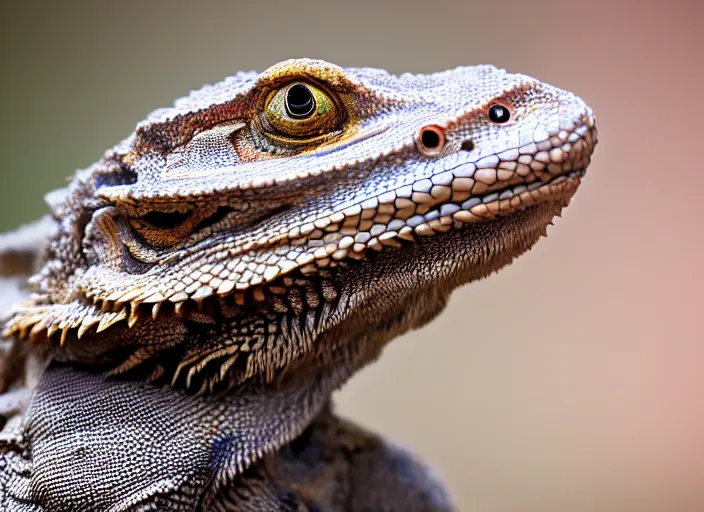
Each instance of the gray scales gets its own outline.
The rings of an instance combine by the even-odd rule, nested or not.
[[[271,510],[307,511],[452,511],[452,501],[435,473],[402,449],[333,415],[329,396],[360,368],[377,358],[388,341],[435,318],[456,287],[492,274],[532,246],[571,199],[586,171],[597,137],[592,111],[576,96],[530,78],[488,66],[465,67],[429,75],[392,75],[380,69],[341,68],[322,61],[299,59],[279,63],[263,73],[243,73],[203,88],[152,114],[91,168],[77,172],[70,186],[47,195],[51,216],[0,238],[1,315],[6,321],[0,370],[0,502],[6,511]]]

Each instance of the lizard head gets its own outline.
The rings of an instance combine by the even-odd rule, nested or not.
[[[577,96],[527,77],[488,66],[466,67],[429,75],[393,75],[378,69],[343,68],[321,61],[303,59],[281,62],[261,74],[242,73],[177,101],[173,107],[154,111],[131,135],[91,168],[78,173],[69,189],[48,197],[60,227],[41,272],[33,278],[34,297],[15,311],[6,332],[61,343],[68,358],[104,357],[116,347],[132,347],[116,371],[124,371],[166,353],[174,360],[173,382],[188,368],[189,379],[202,371],[210,385],[221,380],[239,381],[262,373],[268,378],[306,353],[330,359],[356,351],[369,360],[387,340],[434,317],[455,287],[495,271],[532,246],[574,194],[585,172],[597,137],[592,111]],[[155,374],[165,372],[163,360]]]

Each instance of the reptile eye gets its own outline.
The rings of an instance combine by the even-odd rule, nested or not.
[[[289,115],[294,118],[304,118],[308,117],[312,114],[315,107],[315,99],[309,88],[303,84],[293,84],[287,91],[285,101],[286,110]]]
[[[340,109],[329,95],[321,89],[311,84],[297,82],[286,86],[272,93],[265,103],[264,114],[268,126],[275,132],[271,135],[280,135],[292,138],[311,138],[329,133],[339,126],[341,119]]]
[[[508,122],[511,116],[510,112],[508,108],[502,105],[498,104],[494,104],[489,107],[488,113],[489,119],[493,122],[498,124],[502,124]]]

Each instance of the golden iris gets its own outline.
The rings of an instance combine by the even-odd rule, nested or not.
[[[339,121],[338,107],[326,92],[311,84],[300,82],[294,82],[271,94],[265,105],[265,113],[267,121],[275,131],[285,136],[295,138],[309,138],[323,135],[332,131],[336,128]]]

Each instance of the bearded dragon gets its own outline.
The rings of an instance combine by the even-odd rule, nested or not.
[[[493,273],[530,248],[572,198],[586,170],[597,138],[593,111],[577,96],[528,77],[488,66],[463,67],[435,74],[395,76],[379,69],[342,68],[320,60],[298,59],[278,63],[261,74],[246,72],[205,87],[148,116],[133,133],[90,168],[77,172],[69,187],[47,195],[50,217],[0,238],[0,272],[6,319],[1,378],[0,502],[6,511],[276,510],[297,511],[446,511],[454,507],[436,474],[401,448],[336,417],[329,396],[359,369],[377,358],[388,341],[435,318],[455,288]]]

